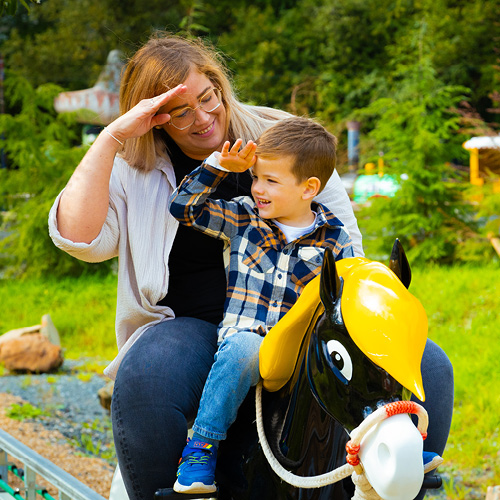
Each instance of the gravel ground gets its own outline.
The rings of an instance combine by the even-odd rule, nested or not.
[[[112,465],[116,465],[109,412],[101,406],[97,394],[98,390],[106,385],[108,379],[95,374],[88,374],[75,371],[76,367],[82,363],[69,360],[65,360],[64,364],[57,374],[23,375],[7,375],[0,377],[0,393],[8,393],[19,397],[43,411],[45,415],[35,420],[49,430],[58,430],[75,447],[84,454],[102,457]]]

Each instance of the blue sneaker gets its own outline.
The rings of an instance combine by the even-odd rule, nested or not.
[[[177,479],[173,487],[174,491],[181,493],[211,493],[216,491],[215,480],[214,482],[217,453],[217,449],[211,444],[198,440],[191,439],[184,448],[177,472]]]
[[[442,457],[435,453],[423,451],[423,455],[424,473],[427,473],[435,469],[440,465],[444,462],[443,461]]]

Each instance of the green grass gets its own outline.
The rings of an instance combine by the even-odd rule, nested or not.
[[[447,353],[454,367],[455,385],[455,402],[451,433],[444,456],[445,464],[442,469],[449,472],[450,476],[460,476],[460,481],[454,480],[454,490],[460,492],[456,498],[470,498],[460,493],[470,488],[480,488],[485,498],[487,486],[500,485],[500,323],[500,296],[499,292],[500,270],[494,263],[483,267],[467,267],[414,269],[411,290],[421,301],[427,312],[429,323],[429,337],[440,345]]]
[[[49,313],[59,333],[65,357],[69,359],[78,359],[84,357],[91,357],[107,360],[113,359],[117,352],[115,333],[116,283],[116,276],[105,277],[84,277],[73,279],[19,281],[15,280],[0,280],[0,301],[2,313],[0,317],[0,334],[13,329],[40,324],[42,315]]]
[[[500,268],[494,264],[487,264],[481,267],[459,267],[449,268],[433,267],[412,269],[413,277],[410,289],[423,303],[429,317],[429,336],[445,350],[453,363],[455,376],[455,407],[450,438],[444,455],[445,463],[441,468],[450,479],[445,484],[446,496],[450,499],[471,498],[470,489],[481,492],[484,499],[487,486],[500,485],[500,328],[499,324],[500,296],[498,291],[500,280]],[[111,276],[104,278],[87,278],[46,281],[0,281],[0,301],[2,308],[0,319],[0,333],[16,328],[38,324],[42,315],[49,312],[59,332],[66,357],[75,359],[89,357],[93,359],[82,361],[82,371],[90,371],[93,365],[99,366],[99,359],[112,359],[116,353],[114,326],[114,316],[116,301],[116,278]]]
[[[42,416],[48,416],[49,414],[38,408],[34,406],[33,407],[30,403],[26,403],[21,405],[15,404],[11,405],[6,413],[9,418],[14,419],[19,421],[23,421],[26,419],[35,419]]]

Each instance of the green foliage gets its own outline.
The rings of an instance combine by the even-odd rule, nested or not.
[[[0,16],[9,15],[13,15],[16,13],[18,6],[18,1],[28,12],[30,9],[30,7],[26,0],[0,0]],[[33,3],[40,3],[41,0],[29,0]]]
[[[77,376],[78,379],[83,382],[87,382],[91,380],[93,378],[93,374],[91,373],[78,373]]]
[[[7,411],[6,415],[10,418],[15,420],[22,421],[29,419],[35,419],[44,416],[48,416],[49,414],[38,408],[28,403],[23,404],[12,404]]]
[[[115,0],[50,0],[31,10],[28,15],[17,14],[11,23],[6,19],[0,32],[1,50],[4,56],[6,68],[14,68],[35,86],[50,82],[56,83],[70,90],[77,90],[90,87],[94,85],[109,52],[117,48],[127,55],[134,53],[153,31],[160,29],[176,30],[187,9],[181,0],[170,0],[167,6],[164,0],[149,0],[146,9],[140,0],[130,0],[126,2]]]
[[[62,189],[85,152],[85,148],[79,146],[78,128],[69,114],[56,114],[53,108],[53,99],[61,90],[57,85],[45,84],[35,89],[25,78],[9,73],[5,83],[5,96],[11,107],[16,109],[16,113],[0,115],[0,146],[6,156],[7,168],[0,169],[0,204],[1,212],[0,227],[7,235],[0,243],[0,268],[5,276],[37,276],[74,274],[109,269],[109,265],[101,268],[78,261],[57,249],[51,242],[47,228],[48,213],[55,198]]]
[[[465,192],[467,199],[473,200],[474,216],[474,220],[477,231],[472,237],[463,242],[459,249],[460,259],[465,261],[481,263],[490,260],[494,260],[499,259],[490,241],[493,237],[499,238],[500,232],[500,194],[494,190],[494,185],[492,181],[493,175],[489,182],[480,187],[474,186],[469,186]]]
[[[85,423],[82,424],[82,432],[78,438],[74,438],[70,440],[70,444],[80,449],[85,456],[98,456],[106,460],[113,460],[116,458],[114,444],[107,446],[103,445],[102,441],[97,441],[92,437],[95,431],[106,432],[111,436],[112,432],[109,417],[102,420],[96,419],[91,424]]]
[[[417,51],[405,54],[399,46],[393,47],[393,80],[390,97],[379,98],[366,107],[355,112],[352,116],[369,123],[372,128],[368,133],[365,148],[369,148],[363,157],[368,161],[376,161],[375,151],[383,150],[385,163],[389,166],[388,172],[400,179],[401,188],[392,199],[378,198],[360,214],[362,231],[370,244],[366,250],[379,256],[390,249],[396,236],[401,239],[411,262],[420,263],[428,261],[441,262],[451,262],[461,257],[459,250],[463,242],[476,234],[472,214],[472,207],[464,200],[462,178],[447,164],[450,159],[462,156],[461,139],[457,134],[460,118],[452,109],[460,101],[464,99],[465,88],[443,84],[438,78],[422,42],[422,35],[426,28],[424,23],[414,31],[413,36]]]
[[[205,8],[202,0],[190,0],[190,4],[188,6],[186,15],[181,20],[179,24],[180,29],[179,34],[188,37],[195,37],[195,35],[206,34],[210,29],[202,24],[205,14]]]

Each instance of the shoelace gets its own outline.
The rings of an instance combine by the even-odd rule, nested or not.
[[[190,465],[194,465],[198,464],[205,465],[207,464],[209,459],[209,455],[207,453],[193,452],[188,455],[184,458],[183,462],[188,464]]]
[[[193,464],[205,464],[207,463],[209,458],[207,455],[202,455],[204,456],[192,456],[188,457],[188,463]]]

